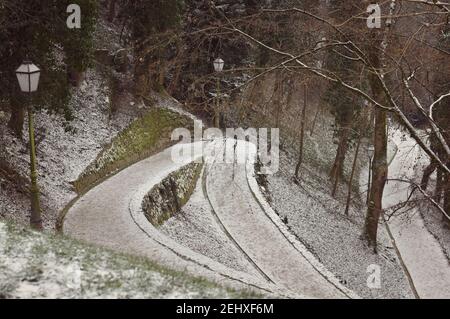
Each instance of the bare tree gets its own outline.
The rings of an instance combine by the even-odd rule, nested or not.
[[[358,19],[362,21],[360,29],[345,30],[346,21],[339,24],[333,24],[328,19],[305,10],[296,8],[263,10],[266,14],[283,13],[298,14],[315,19],[334,32],[335,38],[328,38],[324,45],[298,52],[291,52],[282,48],[277,48],[262,41],[231,23],[226,29],[234,32],[283,59],[278,65],[294,72],[308,72],[332,83],[336,83],[345,88],[348,92],[362,98],[375,107],[375,154],[371,203],[368,209],[364,235],[368,242],[375,250],[379,217],[383,210],[382,200],[387,174],[386,148],[387,144],[387,114],[392,114],[395,119],[404,126],[411,136],[423,150],[437,165],[445,174],[450,174],[450,169],[445,162],[428,144],[425,137],[415,127],[405,112],[399,97],[399,88],[404,87],[403,80],[397,74],[407,73],[412,68],[411,61],[413,54],[408,51],[412,42],[425,46],[431,50],[436,50],[432,45],[424,44],[417,39],[415,34],[411,34],[403,41],[397,40],[401,37],[396,33],[396,41],[394,46],[390,40],[393,31],[393,21],[401,18],[407,20],[417,16],[432,15],[437,18],[442,17],[442,13],[448,13],[445,5],[433,7],[431,3],[419,2],[425,6],[431,6],[432,8],[425,13],[411,5],[407,9],[417,11],[401,13],[395,1],[389,1],[389,15],[383,19],[388,22],[382,30],[372,30],[362,27],[366,8],[362,8],[359,14],[348,19]],[[337,74],[323,67],[317,67],[317,63],[306,62],[305,56],[311,56],[322,50],[325,45],[329,48],[336,47],[344,47],[347,51],[346,58],[360,62],[362,73],[367,79],[370,86],[358,85],[354,84],[342,78]],[[437,97],[433,103],[444,100],[446,93]],[[422,91],[415,88],[413,93],[423,95]],[[416,1],[402,1],[408,3],[420,4]],[[440,142],[443,146],[447,144],[441,138]],[[392,70],[398,71],[396,75]],[[438,126],[437,130],[443,132]],[[427,117],[429,123],[431,118]]]
[[[350,178],[348,184],[348,191],[346,203],[346,206],[344,214],[348,216],[349,214],[350,207],[351,203],[352,193],[353,182],[356,170],[356,167],[358,160],[360,148],[362,141],[362,136],[361,132],[359,132],[354,157]]]
[[[295,178],[298,179],[302,163],[303,163],[304,144],[305,134],[306,119],[307,107],[307,100],[308,88],[306,83],[305,82],[304,89],[304,105],[302,109],[301,117],[300,130],[300,143],[299,156],[296,167],[295,172]]]

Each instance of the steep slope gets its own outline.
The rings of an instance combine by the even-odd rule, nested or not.
[[[13,224],[0,222],[0,298],[184,298],[251,298],[257,296],[244,291],[239,292],[219,286],[200,278],[192,277],[185,273],[169,270],[146,260],[97,248],[60,236],[53,236],[31,232]]]

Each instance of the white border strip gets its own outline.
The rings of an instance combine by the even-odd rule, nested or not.
[[[253,152],[252,157],[248,160],[246,165],[247,179],[251,191],[265,213],[278,228],[285,237],[320,274],[328,281],[348,297],[352,299],[361,299],[361,297],[351,290],[341,284],[335,275],[328,270],[289,230],[265,199],[261,191],[255,176],[254,164],[256,159],[256,154]]]
[[[232,269],[210,258],[193,251],[187,247],[180,244],[171,238],[158,231],[146,218],[142,209],[142,203],[146,195],[156,184],[152,185],[147,185],[142,189],[136,192],[130,200],[129,205],[129,212],[133,220],[138,227],[152,239],[159,244],[185,259],[195,263],[219,275],[232,280],[236,280],[242,283],[258,289],[284,297],[293,298],[304,298],[306,297],[268,283],[262,282],[258,280],[249,274]],[[163,177],[164,180],[170,173]]]

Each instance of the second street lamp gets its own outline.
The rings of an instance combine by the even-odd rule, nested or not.
[[[42,224],[39,194],[39,190],[37,182],[36,156],[34,132],[33,117],[33,111],[31,103],[31,93],[36,92],[38,88],[40,76],[40,69],[35,65],[28,61],[26,61],[16,70],[16,74],[21,91],[28,94],[30,101],[28,108],[29,141],[30,147],[30,169],[31,191],[31,212],[30,223],[31,227],[38,230],[42,230]]]
[[[215,125],[216,128],[220,128],[220,74],[223,70],[224,66],[224,62],[221,58],[217,58],[213,63],[215,72],[217,73],[217,77],[216,100],[215,113],[214,117]]]
[[[222,72],[224,67],[224,62],[221,58],[217,58],[214,62],[214,68],[216,72]]]

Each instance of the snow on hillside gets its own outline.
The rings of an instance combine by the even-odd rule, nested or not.
[[[279,174],[269,177],[269,188],[272,200],[272,206],[287,223],[291,230],[311,251],[325,266],[339,278],[344,285],[366,298],[413,298],[406,278],[397,259],[391,243],[386,233],[380,227],[380,250],[379,255],[373,254],[360,238],[363,224],[363,212],[352,209],[350,219],[343,215],[344,206],[332,198],[329,190],[321,187],[317,181],[317,172],[311,171],[305,172],[301,187],[292,181],[292,173],[295,169],[295,161],[282,153],[281,161],[284,168]],[[382,272],[382,289],[371,289],[367,288],[368,267],[373,264],[381,266]],[[326,175],[320,178],[325,179]]]
[[[365,298],[414,298],[413,294],[384,227],[380,227],[379,238],[379,255],[374,254],[360,238],[364,222],[365,210],[364,200],[365,194],[354,196],[349,216],[344,215],[347,186],[341,183],[336,199],[331,196],[332,186],[324,169],[330,167],[335,154],[334,150],[336,146],[332,144],[332,133],[328,128],[332,122],[331,118],[324,116],[316,131],[321,132],[307,138],[306,145],[307,164],[301,168],[301,180],[299,184],[293,180],[297,158],[296,152],[281,151],[280,170],[277,174],[268,176],[268,194],[272,206],[295,235],[343,284]],[[366,271],[370,265],[380,265],[382,274],[381,289],[370,289],[367,285],[367,280],[370,274]],[[346,168],[350,167],[354,156],[353,151],[348,154],[346,161]],[[360,157],[364,162],[365,158],[361,153]]]
[[[215,218],[210,205],[204,195],[202,188],[202,181],[199,181],[191,198],[178,214],[164,223],[159,229],[163,233],[193,250],[198,252],[236,270],[250,273],[255,272],[249,262],[232,243],[220,227],[218,222]]]
[[[59,211],[76,195],[70,182],[76,180],[79,174],[93,161],[104,146],[108,143],[138,115],[139,109],[125,104],[113,114],[110,109],[109,89],[104,82],[104,77],[98,71],[90,70],[87,74],[86,80],[79,89],[74,91],[70,104],[74,119],[67,123],[62,114],[51,114],[45,111],[36,111],[36,121],[37,143],[38,170],[39,176],[38,181],[42,195],[41,197],[45,227],[53,228]],[[14,137],[6,127],[6,117],[0,127],[2,139],[1,143],[4,149],[0,156],[25,178],[28,178],[29,163],[27,129],[24,130],[24,139],[20,140]],[[12,181],[2,180],[3,187],[0,196],[0,217],[6,218],[27,224],[28,218],[29,203],[26,195],[15,187]]]
[[[418,294],[422,298],[450,298],[450,270],[448,258],[444,253],[443,249],[436,238],[432,236],[425,225],[422,215],[426,215],[431,209],[426,207],[427,201],[423,200],[422,205],[398,212],[388,220],[388,224],[404,262],[411,276]],[[387,208],[407,201],[411,192],[410,185],[399,181],[411,179],[420,184],[421,175],[417,176],[417,168],[428,164],[428,159],[426,155],[413,139],[399,129],[390,131],[391,138],[390,144],[396,146],[398,150],[390,166],[389,176],[390,180],[385,189],[383,202]]]
[[[0,222],[0,298],[133,298],[137,299],[146,298],[246,298],[254,296],[245,292],[239,292],[215,285],[203,279],[195,278],[185,274],[165,269],[146,260],[115,253],[102,249],[94,248],[60,236],[52,236],[36,233],[18,226]]]

